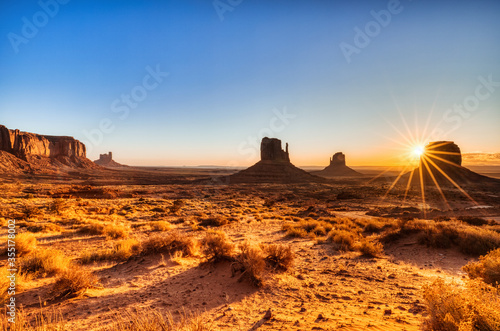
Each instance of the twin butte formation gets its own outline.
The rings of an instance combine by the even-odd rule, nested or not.
[[[54,173],[79,169],[99,170],[103,167],[110,168],[126,167],[112,160],[112,153],[106,154],[101,154],[99,160],[92,162],[87,158],[85,145],[72,137],[43,135],[15,130],[10,130],[0,124],[0,172],[13,174],[30,173]],[[328,177],[355,177],[363,175],[346,166],[345,155],[339,152],[333,155],[328,166],[323,170],[310,173],[298,168],[291,163],[287,143],[284,151],[280,139],[264,137],[261,143],[261,160],[249,168],[227,177],[229,183],[286,183],[325,182]],[[480,175],[461,166],[461,153],[459,147],[452,142],[446,141],[428,143],[421,158],[419,167],[401,177],[416,185],[423,184],[428,185],[454,185],[460,183],[472,183],[496,181],[490,178]]]

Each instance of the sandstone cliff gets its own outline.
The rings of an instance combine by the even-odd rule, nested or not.
[[[282,145],[280,140],[275,138],[270,138],[264,137],[261,143],[261,160],[254,165],[229,177],[229,183],[285,183],[308,182],[323,182],[322,178],[312,175],[305,171],[294,166],[290,161],[288,149],[288,144],[286,144],[286,150],[282,150]]]
[[[326,177],[334,177],[355,176],[361,176],[362,174],[352,169],[346,165],[345,155],[341,152],[336,152],[330,160],[330,165],[320,171],[310,172],[313,174]]]
[[[2,151],[2,165],[1,169],[5,172],[19,172],[19,168],[23,172],[50,172],[64,167],[75,168],[96,168],[98,167],[86,158],[86,149],[84,144],[72,137],[64,136],[49,136],[15,130],[10,130],[0,124],[0,151]]]

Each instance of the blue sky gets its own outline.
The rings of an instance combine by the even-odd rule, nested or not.
[[[119,162],[141,165],[192,165],[209,164],[246,166],[258,160],[257,146],[261,135],[272,135],[290,143],[291,161],[298,165],[324,165],[334,152],[343,151],[351,165],[376,165],[401,163],[403,154],[410,148],[398,131],[408,138],[404,120],[412,132],[421,131],[429,118],[429,127],[438,129],[432,138],[453,140],[466,152],[500,152],[500,37],[500,1],[345,1],[299,0],[293,1],[219,0],[219,12],[212,1],[114,1],[64,0],[20,1],[7,0],[0,3],[0,123],[8,127],[44,134],[73,136],[87,144],[89,158],[96,159],[100,153],[112,151]],[[346,57],[340,45],[356,47],[357,51]]]

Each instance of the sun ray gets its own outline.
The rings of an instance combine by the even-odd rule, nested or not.
[[[414,169],[416,168],[412,169],[410,174],[408,182],[406,187],[405,194],[403,200],[403,205],[406,200],[408,192],[410,188],[414,173],[416,169]]]
[[[426,217],[426,213],[425,196],[425,189],[424,184],[422,171],[422,167],[419,167],[420,182],[422,201],[422,207],[424,215],[424,219]]]
[[[435,177],[427,162],[427,158],[424,153],[424,155],[422,155],[422,162],[427,170],[430,176],[443,199],[444,202],[448,208],[448,210],[451,210],[451,207],[448,202],[445,196],[443,191],[442,191],[441,187]]]
[[[393,182],[382,198],[382,200],[386,200],[385,199],[390,192],[395,186],[400,179],[404,174],[410,166],[408,164],[404,169],[400,171],[399,175],[397,177]]]

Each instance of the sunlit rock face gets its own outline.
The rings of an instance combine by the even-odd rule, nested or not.
[[[334,154],[330,160],[330,166],[344,166],[346,165],[345,156],[346,155],[341,152],[338,152]]]
[[[460,167],[462,164],[462,158],[460,149],[454,142],[450,141],[437,141],[435,142],[431,142],[426,146],[423,154],[420,159],[420,163],[422,166],[423,159],[430,160],[440,167],[445,168],[455,165]]]

